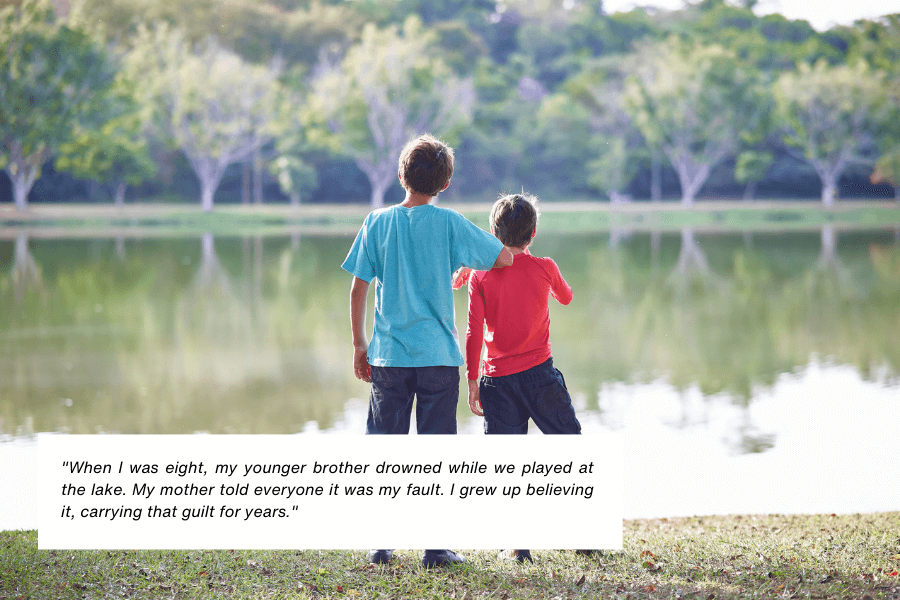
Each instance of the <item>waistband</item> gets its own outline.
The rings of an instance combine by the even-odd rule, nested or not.
[[[546,372],[554,370],[552,357],[540,364],[520,372],[508,375],[491,377],[486,375],[482,376],[482,381],[489,384],[495,380],[507,380],[514,378],[524,383],[532,381],[536,381],[545,377]]]

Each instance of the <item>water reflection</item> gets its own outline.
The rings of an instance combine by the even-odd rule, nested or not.
[[[332,430],[343,417],[348,399],[366,397],[367,387],[353,378],[348,347],[347,276],[338,267],[351,240],[339,237],[229,238],[205,233],[198,239],[146,240],[29,240],[26,234],[0,244],[0,301],[7,309],[0,317],[0,435],[21,435],[37,431],[149,433],[294,433],[310,429]],[[731,444],[738,453],[761,453],[778,445],[778,433],[760,427],[748,416],[754,400],[782,374],[804,367],[814,357],[852,366],[868,379],[877,371],[897,381],[900,347],[895,334],[900,313],[900,255],[894,231],[840,231],[827,224],[819,232],[710,234],[685,228],[675,235],[622,230],[579,236],[539,235],[534,251],[554,257],[576,292],[570,307],[552,306],[554,354],[583,410],[604,422],[607,412],[598,399],[609,386],[646,384],[660,379],[683,393],[697,388],[705,402],[720,396],[745,412],[744,421],[735,423]],[[465,294],[456,294],[458,327],[464,329]]]

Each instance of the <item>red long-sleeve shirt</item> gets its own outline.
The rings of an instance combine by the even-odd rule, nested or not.
[[[472,273],[469,284],[469,301],[466,346],[467,376],[470,381],[479,378],[479,367],[483,368],[482,374],[489,376],[504,376],[520,372],[543,363],[551,357],[549,334],[549,295],[565,306],[572,300],[572,290],[563,278],[556,263],[552,259],[535,257],[527,253],[515,254],[513,266]],[[483,341],[487,348],[487,357],[480,366]]]

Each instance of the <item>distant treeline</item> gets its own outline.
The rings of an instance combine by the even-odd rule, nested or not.
[[[410,137],[428,130],[456,148],[457,166],[447,198],[491,200],[500,191],[524,188],[546,200],[627,201],[676,197],[687,207],[697,198],[821,198],[826,206],[838,198],[900,198],[900,13],[818,32],[805,21],[753,14],[754,1],[701,0],[675,12],[642,9],[608,15],[598,0],[58,0],[0,0],[0,202],[115,202],[157,200],[200,202],[207,211],[217,202],[370,202],[374,207],[403,198],[395,172],[400,149]]]

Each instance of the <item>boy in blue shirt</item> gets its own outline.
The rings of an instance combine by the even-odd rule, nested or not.
[[[454,163],[453,150],[428,134],[409,141],[400,156],[398,176],[407,193],[403,203],[369,213],[342,267],[353,275],[350,298],[355,377],[371,383],[366,434],[408,434],[414,396],[416,400],[416,421],[418,434],[456,434],[456,409],[459,392],[459,366],[464,364],[456,332],[451,276],[461,266],[481,270],[512,265],[512,254],[498,239],[474,225],[458,212],[431,204],[431,200],[450,185]],[[460,556],[450,550],[426,550],[422,563],[427,567],[464,561]],[[366,298],[371,280],[375,280],[375,325],[371,342],[367,341],[365,330]],[[392,557],[392,550],[371,550],[367,558],[374,563],[388,562]]]

